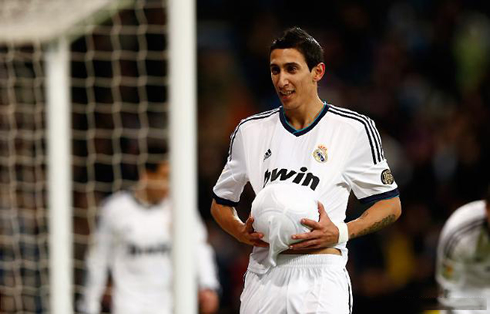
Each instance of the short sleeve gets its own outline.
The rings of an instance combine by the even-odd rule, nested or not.
[[[398,188],[384,155],[382,147],[381,138],[372,120],[371,119],[359,133],[345,167],[344,176],[350,185],[355,195],[361,203],[370,203],[385,199],[396,197],[399,195]]]
[[[248,181],[246,162],[246,158],[241,130],[239,125],[231,136],[229,152],[226,164],[216,184],[213,189],[213,197],[218,204],[230,206],[236,206],[240,200],[240,196],[243,191],[244,187]]]

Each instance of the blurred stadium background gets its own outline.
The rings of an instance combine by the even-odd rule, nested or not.
[[[209,212],[212,188],[226,159],[230,135],[241,118],[279,105],[270,80],[268,48],[271,41],[286,27],[301,26],[317,38],[324,48],[327,74],[321,83],[320,94],[327,102],[358,111],[374,119],[383,138],[384,149],[401,192],[403,215],[397,223],[383,231],[350,242],[349,268],[354,290],[354,313],[422,313],[433,305],[437,290],[433,276],[438,235],[445,219],[460,205],[479,198],[490,179],[490,21],[486,1],[308,1],[252,0],[248,1],[198,0],[197,4],[198,40],[198,169],[199,209],[208,226],[210,241],[216,251],[222,287],[221,314],[238,313],[239,299],[250,250],[227,235],[214,223]],[[148,145],[166,142],[167,112],[163,105],[166,101],[166,19],[161,2],[148,0],[115,15],[93,31],[73,42],[71,47],[74,180],[75,281],[78,291],[83,271],[83,258],[89,234],[93,231],[97,205],[103,197],[134,182],[139,168],[151,156],[147,154]],[[46,232],[44,160],[37,157],[44,154],[43,96],[35,92],[44,84],[33,77],[43,73],[36,47],[25,47],[14,53],[2,46],[1,90],[11,92],[0,101],[1,194],[0,212],[0,313],[46,313]],[[254,195],[248,188],[242,196],[239,213],[244,218]],[[363,210],[353,198],[348,215],[350,219],[357,217]],[[18,82],[31,92],[12,98]],[[12,85],[11,75],[24,78]]]

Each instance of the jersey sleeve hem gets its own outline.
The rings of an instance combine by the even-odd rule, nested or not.
[[[378,201],[383,200],[394,198],[399,196],[400,193],[399,192],[398,188],[394,188],[396,189],[390,191],[379,194],[373,195],[365,198],[359,199],[360,203],[365,204],[373,203]]]
[[[238,202],[234,202],[220,197],[218,196],[213,192],[213,198],[216,202],[217,204],[222,205],[233,207],[237,206],[238,204]]]

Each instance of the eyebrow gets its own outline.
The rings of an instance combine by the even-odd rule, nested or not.
[[[294,62],[290,62],[286,63],[283,65],[284,67],[291,66],[301,66],[298,63]],[[280,66],[274,63],[271,63],[270,66],[271,68],[276,66],[278,67]]]

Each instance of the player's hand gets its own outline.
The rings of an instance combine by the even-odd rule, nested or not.
[[[216,313],[219,307],[219,299],[218,295],[214,290],[208,289],[203,289],[201,290],[200,290],[198,295],[199,309],[199,313],[202,314],[211,314]]]
[[[297,240],[303,240],[290,246],[290,249],[317,249],[329,247],[338,243],[339,235],[339,231],[335,224],[329,218],[322,204],[318,201],[319,220],[318,222],[308,219],[302,219],[301,223],[306,226],[310,227],[313,230],[305,233],[292,235],[292,239]]]
[[[262,247],[269,247],[268,243],[265,242],[261,240],[264,236],[263,233],[257,232],[253,229],[253,225],[254,218],[251,216],[249,216],[245,223],[240,231],[239,235],[237,238],[239,241],[250,245]]]

